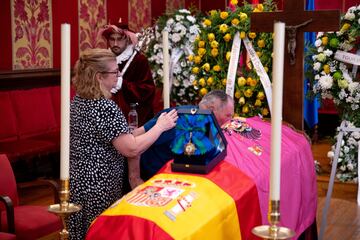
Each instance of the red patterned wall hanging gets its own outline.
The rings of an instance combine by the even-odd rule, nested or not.
[[[105,25],[107,24],[106,19],[107,19],[106,12],[106,0],[79,0],[78,4],[79,18],[79,54],[80,54],[88,49],[97,48],[106,48],[106,42],[102,37],[98,35],[99,30]]]
[[[179,9],[185,8],[185,0],[166,0],[166,11],[168,12],[172,12]]]
[[[151,1],[149,0],[130,0],[129,3],[129,20],[128,24],[130,29],[135,32],[139,31],[143,28],[149,27],[151,24]]]
[[[12,27],[11,25],[12,39],[12,66],[13,70],[24,69],[29,69],[52,68],[53,64],[52,61],[52,13],[51,11],[52,7],[51,0],[11,0],[11,12],[12,16],[11,19]]]

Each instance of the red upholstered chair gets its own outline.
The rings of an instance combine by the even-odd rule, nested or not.
[[[0,142],[12,141],[17,139],[17,135],[16,116],[14,111],[12,107],[10,96],[8,92],[0,92]]]
[[[16,240],[16,235],[8,233],[2,232],[0,232],[0,239],[3,240]]]
[[[6,232],[2,232],[0,231],[0,240],[16,240],[16,235],[15,235],[11,233]],[[14,221],[12,217],[12,213],[13,213],[11,208],[6,210],[7,215],[6,213],[7,220],[8,224],[10,221],[13,224]],[[1,202],[5,202],[11,200],[6,196],[4,196],[0,195],[0,205],[1,207]],[[0,229],[1,231],[1,214],[0,215]],[[11,204],[10,206],[12,206]],[[0,212],[1,213],[1,209]]]
[[[53,234],[55,232],[59,232],[62,227],[62,224],[60,218],[46,210],[48,206],[39,206],[19,205],[19,201],[16,181],[9,161],[6,155],[2,154],[0,156],[0,231],[16,234],[16,239],[20,240],[23,239],[29,240],[36,239]],[[54,182],[42,180],[38,180],[30,183],[23,184],[23,187],[29,187],[45,185],[53,186],[55,202],[59,202],[58,191],[57,187],[54,184]],[[4,239],[1,236],[0,234],[0,239]]]

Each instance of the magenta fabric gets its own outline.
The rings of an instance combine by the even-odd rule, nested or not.
[[[281,217],[281,225],[290,228],[296,232],[296,238],[313,223],[316,216],[317,206],[317,190],[316,177],[313,157],[310,144],[302,134],[296,132],[287,126],[282,126],[282,145],[281,152],[282,156],[281,169],[281,188],[280,193],[281,201],[280,205]],[[258,117],[246,119],[247,123],[254,128],[261,130],[262,136],[260,140],[253,140],[243,137],[237,133],[228,134],[224,133],[228,142],[227,151],[227,156],[225,160],[242,170],[246,174],[253,179],[257,186],[259,198],[263,224],[268,224],[267,220],[269,199],[270,157],[271,127],[270,122],[264,121]],[[263,150],[262,154],[259,157],[247,148],[257,145],[261,145]]]

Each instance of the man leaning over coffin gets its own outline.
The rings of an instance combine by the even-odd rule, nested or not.
[[[163,133],[154,144],[141,155],[140,163],[141,177],[143,180],[147,180],[157,173],[168,161],[174,158],[174,154],[171,148],[171,144],[176,136],[176,127]],[[234,113],[234,104],[233,99],[222,90],[215,90],[211,91],[203,97],[198,106],[187,105],[174,107],[177,109],[203,109],[212,111],[219,125],[222,125],[231,119]],[[163,112],[169,112],[174,108],[169,108],[161,111],[152,119],[139,128],[134,131],[134,135],[142,134],[150,129],[156,122],[157,117]]]

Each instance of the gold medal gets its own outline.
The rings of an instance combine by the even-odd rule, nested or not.
[[[186,145],[185,143],[184,150],[184,154],[188,156],[189,156],[193,155],[196,149],[195,145],[191,142],[192,134],[192,132],[190,132],[190,136],[189,141]]]

